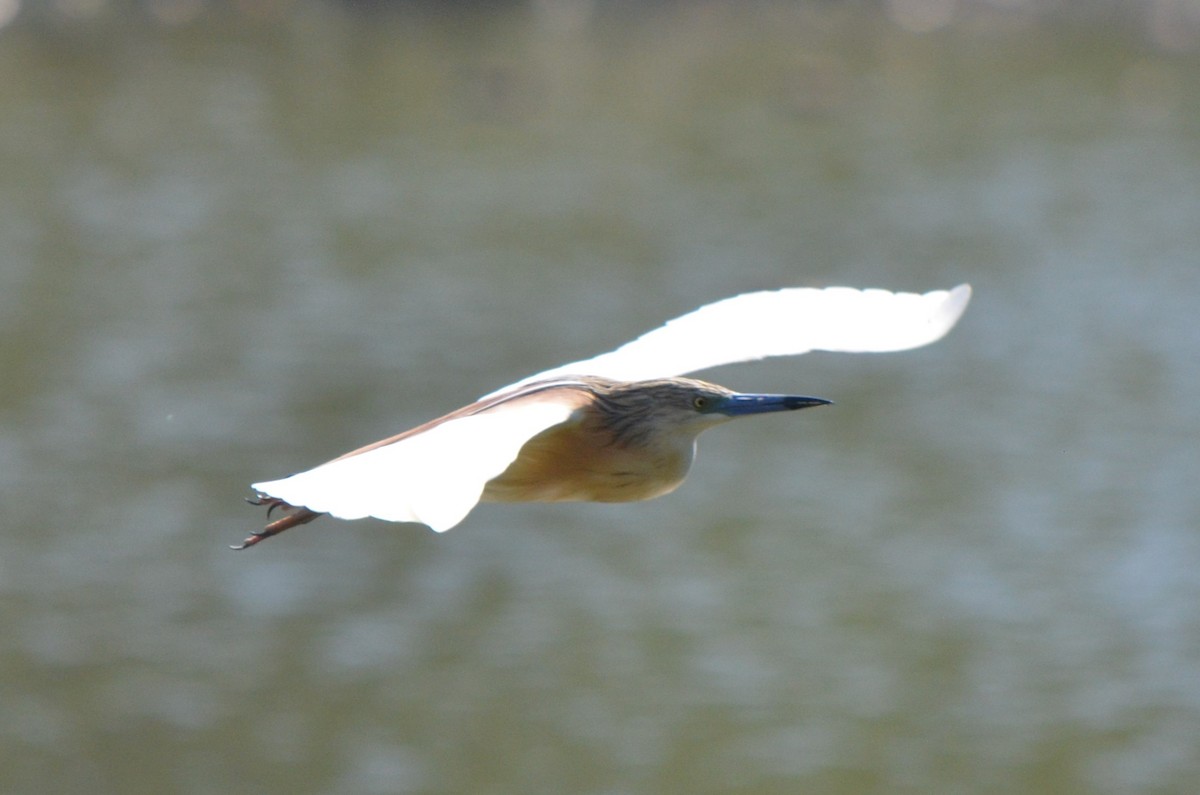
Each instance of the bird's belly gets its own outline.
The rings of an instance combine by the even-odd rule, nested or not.
[[[599,446],[589,444],[579,433],[548,433],[531,440],[505,472],[487,483],[481,500],[500,502],[543,502],[566,501],[623,502],[651,499],[674,490],[684,480],[691,463],[691,447],[682,450],[648,450],[644,448],[628,448],[615,445]]]
[[[602,471],[580,471],[556,474],[550,477],[528,477],[519,469],[514,473],[511,469],[486,485],[481,500],[497,502],[545,502],[568,501],[621,502],[646,500],[668,493],[678,486],[682,478],[668,480],[658,476],[650,477],[628,470]]]

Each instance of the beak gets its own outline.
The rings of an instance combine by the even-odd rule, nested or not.
[[[833,401],[820,398],[802,396],[759,394],[736,394],[727,398],[716,411],[731,416],[737,416],[780,411],[789,411],[829,404]]]

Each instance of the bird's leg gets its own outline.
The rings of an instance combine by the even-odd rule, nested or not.
[[[260,495],[256,498],[246,500],[253,505],[266,505],[268,509],[267,515],[269,519],[274,510],[281,507],[287,512],[284,516],[266,525],[263,530],[252,533],[239,545],[231,545],[231,549],[242,550],[255,545],[265,539],[283,532],[293,527],[308,523],[322,514],[314,512],[306,508],[296,508],[279,499]]]

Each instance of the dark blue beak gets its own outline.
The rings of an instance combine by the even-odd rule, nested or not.
[[[759,394],[735,394],[725,399],[716,411],[732,416],[737,416],[780,411],[789,411],[829,404],[833,401],[820,398],[802,396]]]

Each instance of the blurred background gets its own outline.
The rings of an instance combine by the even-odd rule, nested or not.
[[[0,0],[0,791],[7,793],[635,793],[1191,793],[1200,779],[1200,6],[1196,0],[884,0],[880,2],[337,2],[333,0]],[[737,390],[813,393],[837,401],[830,409],[746,421],[707,433],[691,477],[677,493],[644,505],[484,505],[444,537],[412,524],[319,521],[241,554],[226,549],[264,521],[243,499],[251,481],[280,477],[441,414],[531,372],[603,351],[698,305],[743,291],[831,283],[919,291],[973,283],[976,297],[959,328],[929,349],[871,357],[823,354],[722,368],[703,375]]]

